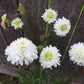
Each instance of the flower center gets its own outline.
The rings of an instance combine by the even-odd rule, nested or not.
[[[74,53],[78,56],[82,56],[83,54],[83,52],[79,51],[77,51]]]
[[[54,14],[52,12],[48,12],[47,17],[48,20],[52,20],[54,18]]]
[[[17,47],[17,51],[18,51],[20,55],[25,56],[25,52],[27,51],[28,47],[26,46],[24,41],[21,41],[19,46],[18,44]]]
[[[47,51],[44,56],[46,61],[51,61],[53,57],[53,55],[51,51]]]
[[[27,47],[26,46],[22,46],[20,47],[19,48],[19,53],[23,56],[25,56],[25,51],[26,53]]]
[[[66,31],[67,30],[67,26],[66,25],[62,25],[61,27],[61,31]]]
[[[19,26],[21,22],[19,21],[21,20],[15,20],[14,23],[15,26]]]
[[[24,45],[26,43],[23,41],[20,43]]]

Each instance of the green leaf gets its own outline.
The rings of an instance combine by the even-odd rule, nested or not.
[[[20,80],[21,84],[31,84],[31,81],[25,78],[20,77]]]
[[[13,81],[14,77],[12,76],[11,75],[10,80]]]
[[[68,79],[62,79],[58,81],[58,84],[65,84],[67,80]]]
[[[21,4],[20,3],[19,10],[19,11],[21,15],[25,15],[26,13],[26,11],[23,5]]]
[[[17,72],[19,73],[21,77],[26,78],[26,74],[23,72]]]
[[[5,21],[7,17],[7,14],[4,14],[1,18],[2,21]]]

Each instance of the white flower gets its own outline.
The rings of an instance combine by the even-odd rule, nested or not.
[[[48,48],[48,45],[45,49],[44,47],[40,55],[39,62],[40,62],[42,67],[45,69],[46,68],[50,68],[51,70],[53,65],[53,67],[57,67],[57,65],[60,65],[60,58],[61,56],[58,49],[56,47],[52,47],[51,44]]]
[[[11,22],[11,26],[15,27],[13,28],[16,29],[21,28],[22,30],[22,27],[24,24],[20,18],[16,18]]]
[[[49,24],[54,22],[55,20],[56,22],[57,14],[58,16],[57,11],[51,9],[51,8],[49,9],[45,9],[45,11],[43,15],[41,16],[45,22],[48,22]]]
[[[84,66],[84,43],[80,43],[79,41],[79,43],[72,45],[70,50],[69,51],[70,60],[74,62],[75,63],[80,66]]]
[[[68,34],[71,28],[70,21],[64,17],[61,18],[63,19],[58,19],[55,24],[54,27],[54,31],[55,31],[57,35],[62,37],[67,35],[67,32]]]
[[[38,58],[37,53],[38,55],[37,48],[32,42],[32,41],[29,40],[25,38],[20,38],[14,41],[7,47],[5,51],[5,55],[7,55],[7,61],[11,61],[12,65],[13,64],[19,65],[17,64],[23,65],[24,62],[27,66],[30,62],[31,63],[35,60],[33,59],[37,59]]]

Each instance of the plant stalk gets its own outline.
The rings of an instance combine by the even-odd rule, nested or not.
[[[18,69],[18,71],[19,73],[22,67],[21,64]]]
[[[39,84],[41,84],[41,81],[43,69],[41,66],[40,71],[40,79],[39,77],[40,81],[39,79]]]
[[[48,35],[48,21],[46,24],[46,30],[45,35]],[[51,4],[51,0],[49,0],[48,3],[48,9],[49,9]]]

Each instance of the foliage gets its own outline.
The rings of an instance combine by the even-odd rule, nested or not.
[[[5,21],[7,17],[7,14],[4,14],[1,18],[2,21]]]
[[[25,15],[26,13],[25,7],[21,4],[20,3],[18,10],[19,11],[21,15]]]

